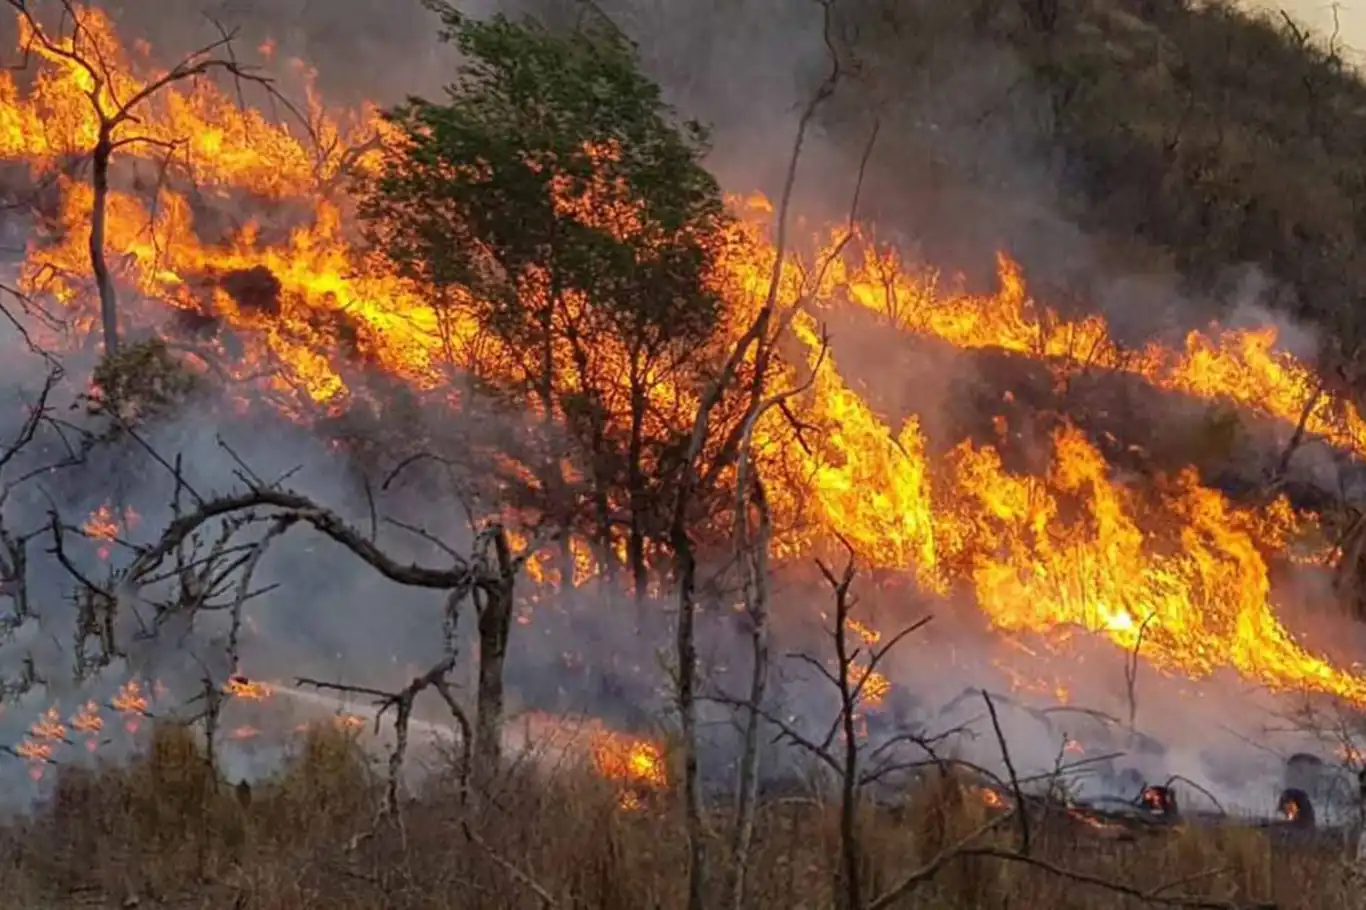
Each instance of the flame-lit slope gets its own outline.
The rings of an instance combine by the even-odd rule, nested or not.
[[[272,198],[305,197],[336,176],[344,160],[342,151],[356,146],[374,128],[375,114],[367,109],[358,117],[338,119],[324,114],[313,96],[302,116],[308,121],[292,130],[281,129],[259,110],[240,107],[235,98],[204,79],[186,79],[157,94],[115,133],[115,141],[140,137],[139,143],[125,151],[154,159],[167,157],[190,164],[199,180],[215,185],[249,186],[252,191]],[[96,88],[94,75],[62,52],[78,51],[87,61],[98,61],[99,87],[94,101],[109,116],[165,73],[150,64],[150,46],[136,41],[131,54],[102,10],[78,8],[81,24],[79,45],[68,35],[55,52],[34,37],[27,18],[17,16],[19,45],[43,62],[20,75],[33,79],[21,92],[14,73],[7,71],[0,80],[0,157],[26,160],[37,166],[50,166],[94,148],[100,126],[89,94]]]
[[[1143,496],[1114,482],[1102,456],[1080,432],[1065,426],[1055,434],[1053,464],[1043,478],[1008,473],[995,449],[962,443],[943,462],[931,464],[915,420],[893,435],[831,369],[816,386],[810,420],[830,419],[836,427],[808,468],[827,528],[839,531],[874,565],[913,566],[923,582],[939,590],[966,585],[995,626],[1004,630],[1042,632],[1078,627],[1097,632],[1130,651],[1142,633],[1144,657],[1159,667],[1197,678],[1227,668],[1273,688],[1330,692],[1366,705],[1366,679],[1336,667],[1298,645],[1274,613],[1266,554],[1283,552],[1304,523],[1282,498],[1263,510],[1235,506],[1218,492],[1202,487],[1191,470]]]
[[[782,556],[797,557],[838,533],[855,547],[864,565],[910,570],[931,591],[969,590],[997,626],[1010,630],[1090,629],[1130,648],[1146,622],[1143,653],[1162,667],[1196,676],[1227,667],[1272,687],[1332,692],[1366,705],[1366,683],[1299,648],[1273,614],[1266,562],[1296,530],[1297,519],[1284,503],[1262,510],[1236,507],[1186,474],[1142,495],[1113,482],[1096,450],[1071,429],[1058,431],[1052,467],[1037,478],[1011,474],[990,448],[958,447],[948,458],[931,459],[915,421],[894,434],[827,360],[797,403],[803,423],[823,429],[804,445],[775,410],[759,425],[755,446],[768,469]],[[182,177],[140,190],[127,179],[111,196],[107,246],[121,281],[141,296],[126,295],[128,323],[156,324],[177,311],[196,313],[232,330],[247,356],[224,359],[239,378],[268,369],[268,382],[299,414],[344,408],[350,400],[348,350],[371,366],[440,397],[454,369],[497,374],[509,359],[467,325],[441,322],[423,293],[376,269],[352,246],[345,203],[324,193],[346,156],[339,150],[313,159],[294,129],[239,109],[207,83],[169,86],[128,130],[160,138],[191,137],[193,187]],[[932,282],[870,253],[831,264],[821,296],[845,296],[871,306],[896,294],[901,324],[963,347],[993,347],[1133,372],[1166,389],[1234,401],[1294,422],[1314,391],[1314,376],[1304,365],[1272,352],[1269,332],[1191,338],[1184,352],[1151,347],[1132,357],[1117,349],[1099,318],[1069,324],[1035,313],[1017,270],[1003,257],[1003,291],[990,298],[932,294]],[[95,124],[81,73],[58,61],[27,91],[0,73],[0,152],[40,173],[88,145]],[[49,235],[31,244],[24,268],[24,285],[62,299],[79,320],[91,320],[86,230],[93,195],[85,183],[63,177]],[[764,294],[774,253],[757,224],[746,224],[730,239],[717,282],[729,293],[731,333],[743,326]],[[1366,444],[1360,418],[1325,398],[1312,413],[1309,427],[1356,451]],[[591,361],[564,371],[568,383],[585,368],[598,378],[621,375],[619,344],[609,336],[593,347]],[[373,117],[330,118],[314,107],[315,132],[361,140],[379,127]],[[105,17],[88,11],[87,26],[103,41],[105,57],[132,72],[148,68],[119,49]],[[262,216],[230,231],[210,231],[205,213],[248,203]],[[661,418],[687,426],[694,401],[681,389]],[[233,292],[234,277],[266,275],[269,294]],[[789,304],[799,297],[799,272],[788,269],[780,297]],[[158,164],[152,145],[130,145],[123,156]],[[815,325],[803,316],[795,324],[815,359]],[[631,211],[606,211],[613,230],[631,231]]]
[[[1030,298],[1019,265],[1002,253],[998,257],[998,290],[992,295],[949,293],[939,287],[937,274],[905,270],[895,253],[878,249],[872,244],[858,244],[857,254],[838,257],[826,271],[825,295],[841,297],[886,316],[901,329],[941,339],[959,348],[995,348],[1054,362],[1062,369],[1087,368],[1118,371],[1140,376],[1155,387],[1201,399],[1226,401],[1296,426],[1308,407],[1305,430],[1357,455],[1366,455],[1366,422],[1351,403],[1331,394],[1319,394],[1319,380],[1311,368],[1276,348],[1278,334],[1275,328],[1188,333],[1181,351],[1151,344],[1137,350],[1125,349],[1114,341],[1104,317],[1093,315],[1071,321]]]

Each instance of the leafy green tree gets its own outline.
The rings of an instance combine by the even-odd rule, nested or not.
[[[441,0],[427,0],[443,21],[441,39],[456,44],[464,61],[441,103],[414,97],[388,114],[397,134],[380,173],[362,192],[361,210],[373,244],[402,275],[430,287],[438,306],[466,314],[494,343],[464,363],[488,386],[535,409],[549,426],[567,428],[589,491],[582,510],[594,538],[606,552],[623,526],[637,592],[645,590],[647,547],[664,532],[659,493],[667,493],[691,425],[690,405],[714,358],[722,300],[709,282],[729,224],[718,184],[701,163],[708,147],[702,126],[677,121],[652,82],[639,72],[633,49],[614,31],[555,33],[531,21],[469,19]],[[568,489],[557,460],[547,448],[538,479],[550,489]]]

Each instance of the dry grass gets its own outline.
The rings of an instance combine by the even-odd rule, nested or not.
[[[329,727],[301,736],[295,756],[274,780],[257,784],[245,804],[234,786],[213,784],[195,739],[182,729],[157,730],[147,755],[128,767],[62,774],[52,801],[31,818],[4,831],[2,907],[31,908],[131,906],[267,908],[447,908],[503,910],[544,906],[522,873],[550,893],[559,907],[634,910],[682,906],[685,855],[678,815],[667,796],[639,809],[622,809],[615,788],[587,772],[562,771],[549,780],[518,771],[501,780],[478,810],[466,810],[440,780],[406,809],[401,830],[389,825],[357,845],[357,835],[373,829],[380,788],[355,744]],[[1347,869],[1338,857],[1274,848],[1256,829],[1185,830],[1125,844],[1078,834],[1073,826],[1036,829],[1036,855],[1058,865],[1146,888],[1180,880],[1175,892],[1239,901],[1275,899],[1285,909],[1351,907],[1354,893]],[[838,845],[834,812],[811,801],[787,799],[763,806],[752,866],[753,908],[830,908]],[[920,788],[897,813],[868,809],[864,819],[866,891],[880,892],[982,822],[986,810],[980,800],[952,779]],[[1020,865],[975,856],[950,865],[900,906],[947,908],[1035,908],[1092,910],[1140,905],[1135,901]],[[1008,849],[1015,833],[1002,830],[995,843]],[[720,829],[713,854],[724,855]]]

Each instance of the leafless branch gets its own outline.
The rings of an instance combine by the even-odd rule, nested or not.
[[[975,857],[987,857],[1032,867],[1053,876],[1113,893],[1133,898],[1147,904],[1193,910],[1276,910],[1278,904],[1263,901],[1245,902],[1219,900],[1183,895],[1170,895],[1166,893],[1179,886],[1180,882],[1164,882],[1150,888],[1144,889],[1091,874],[1069,869],[1036,857],[1009,850],[991,847],[967,848],[957,855],[962,858]]]
[[[1007,821],[1021,807],[990,818],[956,843],[943,849],[924,865],[901,879],[868,904],[868,910],[884,910],[895,905],[921,885],[929,881],[950,863],[960,858],[967,847]]]
[[[520,885],[533,893],[541,902],[544,908],[556,908],[558,904],[546,889],[538,883],[529,874],[494,850],[474,831],[467,820],[462,820],[461,825],[466,838],[480,848],[492,861],[506,872]]]
[[[1006,738],[1001,727],[995,705],[989,693],[983,690],[982,695],[991,719],[992,725],[1010,781],[1017,808],[1017,817],[1020,828],[1022,853],[1028,854],[1031,850],[1031,834],[1027,809],[1019,778],[1012,759]]]
[[[410,722],[416,697],[428,688],[441,689],[456,663],[456,654],[449,654],[423,674],[415,678],[401,690],[392,692],[365,687],[301,677],[295,680],[296,685],[350,694],[359,694],[375,697],[377,710],[374,721],[377,730],[385,713],[392,709],[395,713],[394,726],[395,744],[389,756],[385,809],[394,820],[400,817],[399,784],[408,744]],[[463,719],[463,712],[456,713],[458,722]],[[454,706],[453,698],[448,704]]]
[[[1133,647],[1126,654],[1125,675],[1129,714],[1128,720],[1130,732],[1134,730],[1136,722],[1137,706],[1137,679],[1140,666],[1141,649],[1146,631],[1149,625],[1156,620],[1158,614],[1154,610],[1143,621],[1138,630]]]

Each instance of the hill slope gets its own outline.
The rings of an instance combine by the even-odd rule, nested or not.
[[[908,225],[934,259],[983,269],[995,244],[1010,247],[1060,296],[1069,291],[1107,309],[1119,325],[1150,331],[1154,306],[1187,326],[1208,314],[1189,312],[1189,299],[1209,295],[1227,304],[1253,289],[1259,301],[1322,328],[1346,360],[1357,359],[1366,336],[1366,312],[1356,304],[1366,291],[1366,260],[1359,252],[1366,212],[1366,84],[1340,51],[1277,13],[1251,13],[1227,3],[1174,0],[976,0],[958,5],[919,0],[848,0],[839,7],[845,49],[872,91],[845,91],[834,117],[851,126],[877,110],[883,127],[871,174],[874,216]],[[867,130],[837,129],[851,146],[862,142]],[[1175,296],[1185,297],[1184,312],[1169,312]],[[1272,280],[1248,286],[1249,274]]]

